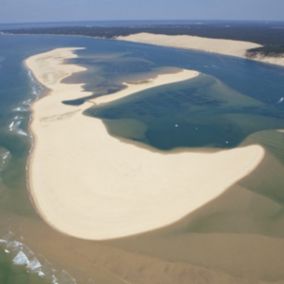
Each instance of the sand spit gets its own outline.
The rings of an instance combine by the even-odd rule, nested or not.
[[[161,34],[141,33],[125,36],[120,36],[116,38],[119,40],[129,41],[133,42],[149,44],[186,49],[190,49],[219,54],[244,58],[248,59],[246,54],[247,50],[255,48],[262,47],[262,45],[256,43],[243,41],[220,39],[208,38],[195,36],[185,35],[165,35]],[[259,56],[249,59],[266,63],[277,65],[284,66],[284,57]]]
[[[99,97],[94,101],[96,105],[102,105],[108,103],[139,92],[148,89],[160,86],[179,82],[191,79],[198,76],[199,72],[192,70],[182,70],[177,73],[173,73],[158,75],[157,77],[150,79],[145,82],[142,82],[138,84],[134,84],[124,83],[125,89],[122,90],[109,96],[110,95]]]
[[[83,115],[82,112],[92,104],[107,103],[118,98],[152,87],[182,81],[195,77],[198,73],[190,70],[186,70],[172,74],[164,74],[141,84],[127,85],[127,88],[115,94],[99,98],[80,106],[63,105],[63,100],[89,96],[79,84],[65,84],[60,81],[73,73],[83,71],[82,67],[64,63],[64,60],[76,57],[74,48],[64,48],[33,56],[26,60],[26,64],[38,80],[50,89],[50,94],[34,103],[31,127],[34,139],[34,146],[31,154],[29,170],[30,178],[30,192],[39,213],[53,228],[69,235],[84,239],[101,240],[122,237],[144,232],[162,227],[177,221],[196,209],[222,194],[227,188],[254,170],[264,157],[264,151],[261,146],[255,145],[215,153],[177,152],[155,152],[150,149],[123,142],[109,135],[101,120]]]

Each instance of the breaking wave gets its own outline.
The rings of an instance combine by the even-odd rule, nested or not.
[[[13,111],[16,114],[10,123],[8,127],[9,131],[13,133],[15,133],[22,136],[28,136],[28,134],[25,129],[26,128],[24,124],[25,123],[27,119],[27,115],[30,111],[30,108],[33,102],[42,95],[44,89],[37,81],[30,70],[27,70],[27,72],[29,79],[31,91],[31,94],[28,99],[24,100],[21,104],[14,108]]]
[[[16,115],[11,122],[8,127],[10,132],[15,133],[19,135],[26,136],[28,136],[28,134],[23,128],[23,124],[26,118],[25,117],[20,115]]]
[[[56,270],[47,260],[43,259],[39,260],[30,248],[21,242],[17,240],[12,232],[9,233],[1,237],[0,238],[0,246],[9,257],[13,265],[25,267],[28,272],[31,273],[37,274],[38,276],[52,284],[77,284],[76,280],[67,272],[63,270]]]
[[[24,100],[23,105],[20,106],[13,109],[13,112],[21,113],[25,113],[29,111],[29,107],[30,105],[25,101]]]
[[[11,157],[11,153],[6,149],[2,148],[0,148],[0,173],[5,169]]]
[[[34,74],[30,71],[32,70],[28,70],[28,75],[31,88],[31,92],[34,97],[38,97],[42,94],[43,88],[38,82],[33,75]]]

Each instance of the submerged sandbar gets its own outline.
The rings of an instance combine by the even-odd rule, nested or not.
[[[40,83],[49,88],[49,94],[34,103],[31,129],[34,138],[29,167],[31,196],[40,215],[54,228],[69,235],[85,239],[102,240],[128,236],[160,228],[173,223],[220,195],[236,182],[254,170],[261,161],[265,153],[261,146],[255,145],[212,153],[152,151],[151,147],[140,147],[136,144],[126,143],[109,135],[101,120],[83,115],[84,111],[94,104],[110,103],[117,99],[146,89],[191,79],[197,76],[198,72],[190,70],[184,70],[171,74],[162,74],[146,82],[139,84],[127,84],[125,89],[114,94],[98,98],[79,106],[66,105],[61,101],[87,97],[91,93],[85,92],[82,85],[61,83],[63,79],[76,72],[84,71],[82,67],[64,62],[64,60],[76,57],[75,48],[62,48],[30,57],[26,60],[26,64]]]

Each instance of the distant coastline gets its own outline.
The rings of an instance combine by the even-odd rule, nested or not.
[[[195,50],[201,51],[242,58],[280,66],[284,67],[284,55],[274,56],[266,56],[259,54],[261,53],[250,54],[249,50],[256,50],[262,48],[263,46],[259,44],[251,42],[225,39],[218,39],[194,36],[186,35],[168,35],[160,34],[142,33],[125,36],[119,36],[115,38],[118,40],[163,46],[186,49]]]

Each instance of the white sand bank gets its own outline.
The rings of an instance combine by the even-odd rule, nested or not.
[[[103,240],[131,235],[159,228],[177,221],[221,194],[233,184],[254,170],[264,157],[264,151],[262,147],[255,145],[215,153],[173,152],[166,154],[162,152],[154,152],[147,148],[125,143],[110,136],[101,120],[81,114],[91,103],[80,106],[70,106],[62,104],[62,100],[89,96],[79,84],[65,84],[60,82],[72,73],[85,70],[81,67],[64,63],[63,60],[76,57],[72,48],[58,49],[31,57],[25,63],[32,71],[36,78],[50,89],[49,95],[34,103],[31,129],[35,138],[29,166],[30,180],[30,192],[39,213],[51,226],[64,233],[84,239]],[[116,94],[95,99],[93,103],[106,103],[119,97],[129,95],[147,88],[189,79],[196,76],[198,72],[187,70],[173,74],[160,75],[147,83],[128,85],[128,88]]]
[[[161,34],[141,33],[125,36],[120,36],[116,38],[119,40],[129,41],[133,42],[149,44],[178,48],[198,50],[202,51],[231,56],[246,58],[246,53],[249,49],[261,47],[262,45],[256,43],[243,41],[220,39],[208,38],[195,36],[185,35],[165,35]],[[284,57],[272,57],[268,56],[264,57],[258,56],[255,58],[249,58],[249,59],[271,64],[284,66]]]
[[[181,70],[181,71],[177,73],[163,74],[157,76],[157,77],[150,79],[145,82],[142,82],[138,84],[134,84],[124,83],[125,87],[125,89],[113,94],[100,97],[99,97],[95,100],[94,101],[96,105],[102,105],[133,94],[148,89],[164,85],[166,85],[183,81],[191,79],[198,76],[199,72],[192,70]]]

